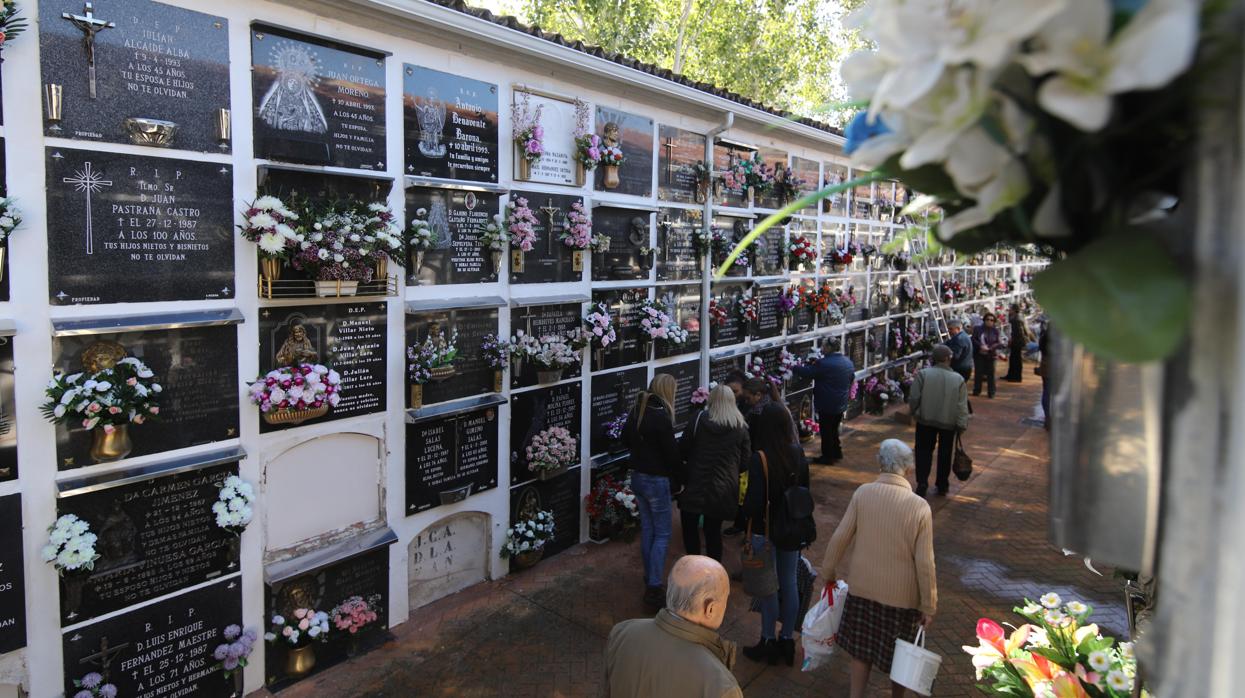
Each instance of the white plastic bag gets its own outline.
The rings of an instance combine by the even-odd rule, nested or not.
[[[834,652],[835,638],[839,628],[848,592],[848,585],[840,580],[835,587],[832,594],[828,592],[828,585],[823,591],[818,601],[805,615],[801,632],[801,637],[804,655],[801,671],[812,671],[825,663]]]

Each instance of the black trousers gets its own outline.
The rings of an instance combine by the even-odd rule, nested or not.
[[[819,462],[830,464],[843,458],[840,436],[840,427],[843,416],[842,412],[832,414],[819,413],[818,415],[821,443],[821,455]]]
[[[1022,382],[1023,374],[1023,356],[1024,348],[1023,344],[1014,344],[1010,347],[1009,354],[1009,368],[1004,380],[1018,382]]]
[[[701,538],[699,520],[702,514],[680,510],[680,514],[682,533],[686,554],[691,555],[701,555]],[[704,516],[704,546],[707,556],[721,563],[722,557],[722,519]]]
[[[941,429],[929,425],[917,423],[915,435],[915,457],[916,485],[921,489],[927,487],[936,445],[938,454],[937,469],[935,485],[945,492],[949,486],[949,479],[954,448],[956,431],[952,429]]]
[[[993,355],[988,355],[974,354],[975,373],[973,384],[973,395],[980,395],[983,381],[987,383],[988,394],[991,398],[996,394],[995,359]]]

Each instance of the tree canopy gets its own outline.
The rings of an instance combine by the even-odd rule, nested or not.
[[[844,91],[838,76],[838,66],[848,53],[861,45],[860,39],[842,25],[845,14],[862,4],[864,0],[475,0],[474,4],[504,14],[512,14],[529,24],[667,68],[801,116],[839,123],[843,116],[827,109],[829,105],[844,100]]]

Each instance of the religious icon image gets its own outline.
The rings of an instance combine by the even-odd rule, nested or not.
[[[298,319],[292,321],[286,338],[278,350],[275,357],[278,366],[293,366],[303,363],[319,363],[319,354],[315,346],[308,337],[306,328]]]
[[[76,28],[83,32],[84,38],[84,43],[87,59],[89,90],[90,99],[97,99],[97,76],[95,44],[96,35],[103,30],[117,27],[114,22],[101,19],[95,16],[93,2],[85,2],[83,14],[77,15],[66,12],[62,14],[62,18],[68,21]]]
[[[313,51],[305,46],[282,40],[272,49],[272,63],[277,72],[276,79],[260,102],[259,115],[268,126],[281,131],[296,131],[312,133],[325,133],[328,129],[328,123],[324,112],[314,93],[320,81],[318,59]]]
[[[448,206],[446,198],[446,193],[438,191],[433,194],[431,203],[429,207],[428,224],[435,234],[437,243],[434,249],[452,249],[452,238],[449,220]]]
[[[442,142],[444,129],[446,121],[446,109],[444,103],[439,100],[435,87],[429,87],[425,98],[416,106],[417,120],[420,128],[418,148],[421,154],[430,158],[444,158],[447,151],[446,145]]]
[[[94,573],[117,569],[139,561],[139,553],[137,547],[138,529],[133,520],[123,509],[119,500],[114,500],[110,509],[99,528],[98,537],[100,558],[94,568]]]

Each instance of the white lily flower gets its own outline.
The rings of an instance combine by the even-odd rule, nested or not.
[[[1195,0],[1151,0],[1112,38],[1112,5],[1102,0],[1080,0],[1068,4],[1037,36],[1038,51],[1020,57],[1020,62],[1034,75],[1056,74],[1044,82],[1038,92],[1038,101],[1042,108],[1083,131],[1094,132],[1103,128],[1111,116],[1113,95],[1134,91],[1155,89],[1166,85],[1186,70],[1193,60],[1197,45],[1200,3]]]
[[[952,239],[957,233],[986,224],[1001,212],[1021,202],[1030,191],[1030,183],[1023,165],[1014,158],[1009,160],[996,177],[988,182],[972,195],[976,201],[975,205],[949,217],[938,225],[938,235],[943,241]]]

